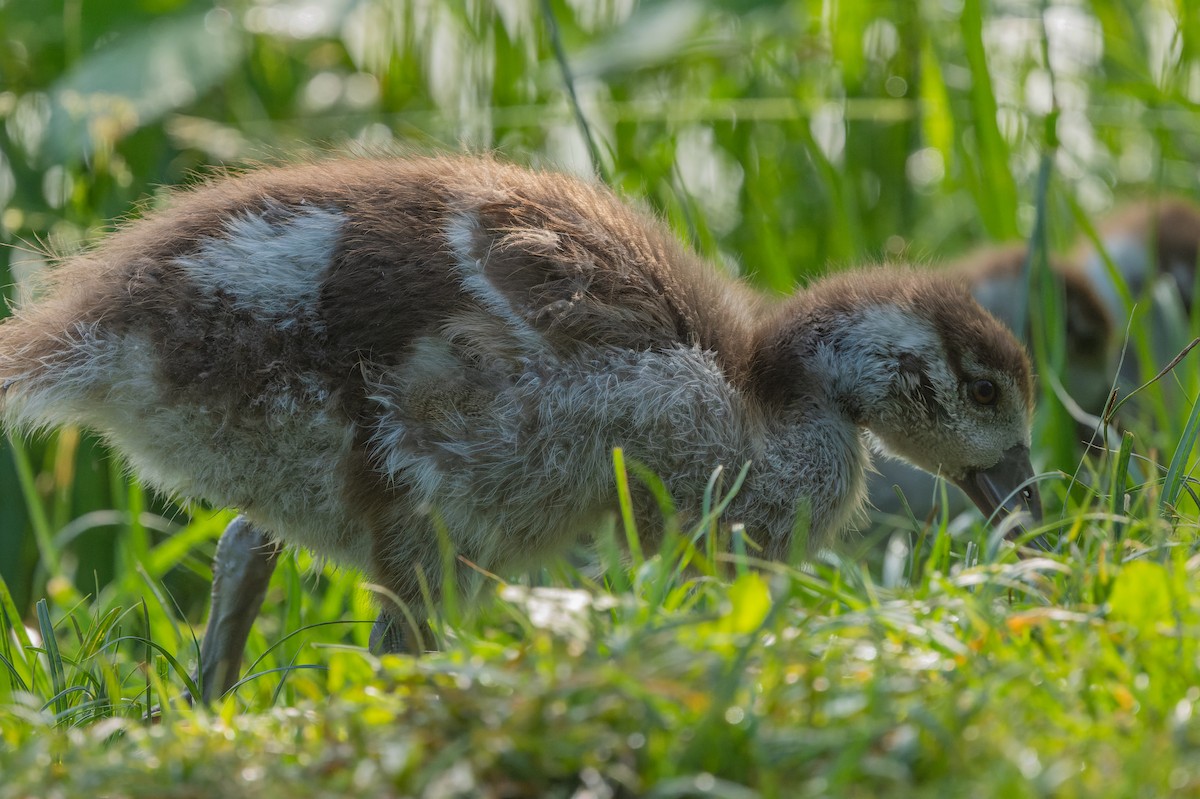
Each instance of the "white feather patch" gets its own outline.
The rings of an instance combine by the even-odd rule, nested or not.
[[[230,296],[234,307],[274,321],[279,327],[287,327],[299,318],[313,318],[321,283],[339,239],[344,219],[339,212],[313,207],[288,209],[281,221],[271,220],[269,214],[249,214],[236,217],[226,222],[223,234],[206,239],[196,253],[176,260],[197,286],[208,293],[222,292]]]
[[[446,226],[445,236],[455,256],[454,268],[464,289],[487,311],[503,321],[513,336],[530,352],[542,352],[545,348],[543,338],[530,324],[515,311],[509,299],[490,282],[484,272],[484,260],[474,256],[474,239],[478,221],[465,213],[452,218]]]

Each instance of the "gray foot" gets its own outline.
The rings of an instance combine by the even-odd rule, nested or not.
[[[219,540],[213,566],[212,606],[201,646],[199,678],[202,702],[208,704],[224,695],[238,680],[245,646],[252,625],[260,609],[280,551],[279,545],[240,515],[232,521]]]
[[[387,612],[381,612],[374,624],[371,631],[369,646],[372,653],[377,654],[396,654],[410,652],[408,637],[405,633],[406,622],[397,619]]]

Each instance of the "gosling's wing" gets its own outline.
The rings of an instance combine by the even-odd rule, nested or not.
[[[659,221],[622,203],[607,190],[564,175],[537,173],[484,159],[444,158],[387,165],[398,171],[379,192],[362,194],[370,201],[353,200],[346,209],[349,220],[339,256],[323,292],[323,306],[333,334],[345,349],[371,352],[375,358],[394,359],[417,338],[436,332],[511,349],[549,347],[564,357],[584,347],[613,347],[638,350],[698,345],[706,350],[737,349],[747,300],[738,285],[695,257]]]

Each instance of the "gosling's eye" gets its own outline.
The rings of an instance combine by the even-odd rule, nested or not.
[[[996,402],[999,393],[996,386],[991,380],[981,379],[973,382],[970,387],[972,399],[979,404],[987,406],[992,405]]]

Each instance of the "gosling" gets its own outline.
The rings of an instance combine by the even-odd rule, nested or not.
[[[1153,289],[1156,282],[1165,282],[1175,293],[1174,301],[1179,303],[1185,315],[1191,311],[1196,283],[1197,260],[1200,255],[1200,207],[1183,198],[1169,198],[1156,201],[1142,201],[1126,205],[1100,222],[1098,231],[1101,244],[1133,299],[1140,300],[1148,288]],[[1129,310],[1122,301],[1105,259],[1089,241],[1083,241],[1076,247],[1076,257],[1114,316],[1122,322],[1128,318]]]
[[[1136,347],[1129,346],[1122,352],[1119,385],[1123,392],[1131,391],[1179,353],[1192,339],[1190,320],[1197,286],[1196,275],[1200,243],[1200,208],[1181,197],[1153,201],[1143,201],[1124,206],[1097,224],[1102,253],[1089,241],[1083,241],[1076,248],[1075,256],[1118,325],[1122,338],[1129,324],[1144,325],[1153,362],[1148,364],[1139,359]],[[1134,310],[1124,299],[1117,282],[1122,282],[1130,298],[1143,310],[1136,323],[1131,321]]]
[[[380,647],[419,649],[423,582],[437,597],[443,572],[438,529],[465,560],[495,572],[535,565],[575,542],[615,507],[612,453],[615,446],[662,478],[684,520],[697,520],[712,470],[750,468],[723,521],[744,523],[765,558],[788,558],[796,528],[805,530],[809,549],[829,543],[861,509],[871,445],[952,480],[989,516],[1022,510],[1041,518],[1029,455],[1032,385],[1029,359],[1012,335],[951,279],[902,269],[863,271],[826,279],[782,302],[770,303],[683,247],[664,225],[594,185],[474,156],[342,161],[269,168],[219,179],[177,195],[170,209],[150,214],[54,270],[48,292],[0,324],[0,410],[9,429],[31,430],[76,423],[101,433],[141,479],[159,490],[241,512],[218,545],[212,611],[201,654],[202,699],[220,696],[236,681],[247,632],[263,598],[279,540],[360,569],[418,617],[414,625],[388,606],[375,630]],[[634,488],[640,531],[662,522],[649,489]],[[456,578],[466,586],[472,571],[462,565]]]
[[[1065,371],[1063,383],[1067,394],[1085,414],[1095,416],[1102,413],[1116,372],[1118,351],[1112,313],[1088,274],[1068,258],[1054,257],[1049,263],[1051,275],[1060,288],[1064,302],[1062,318],[1054,321],[1064,325],[1065,349]],[[965,282],[977,302],[1010,328],[1017,326],[1018,316],[1024,316],[1023,335],[1027,336],[1037,309],[1028,302],[1024,271],[1028,249],[1023,244],[980,247],[945,267],[946,273]],[[903,511],[894,488],[899,487],[912,513],[923,518],[929,516],[941,501],[937,484],[931,476],[901,461],[887,460],[878,464],[868,481],[869,504],[884,514],[899,514]],[[947,509],[953,517],[966,509],[964,498],[955,490],[947,495]],[[1081,445],[1094,435],[1098,421],[1085,426],[1082,422],[1078,432]],[[1021,308],[1028,308],[1027,314],[1018,313]]]

